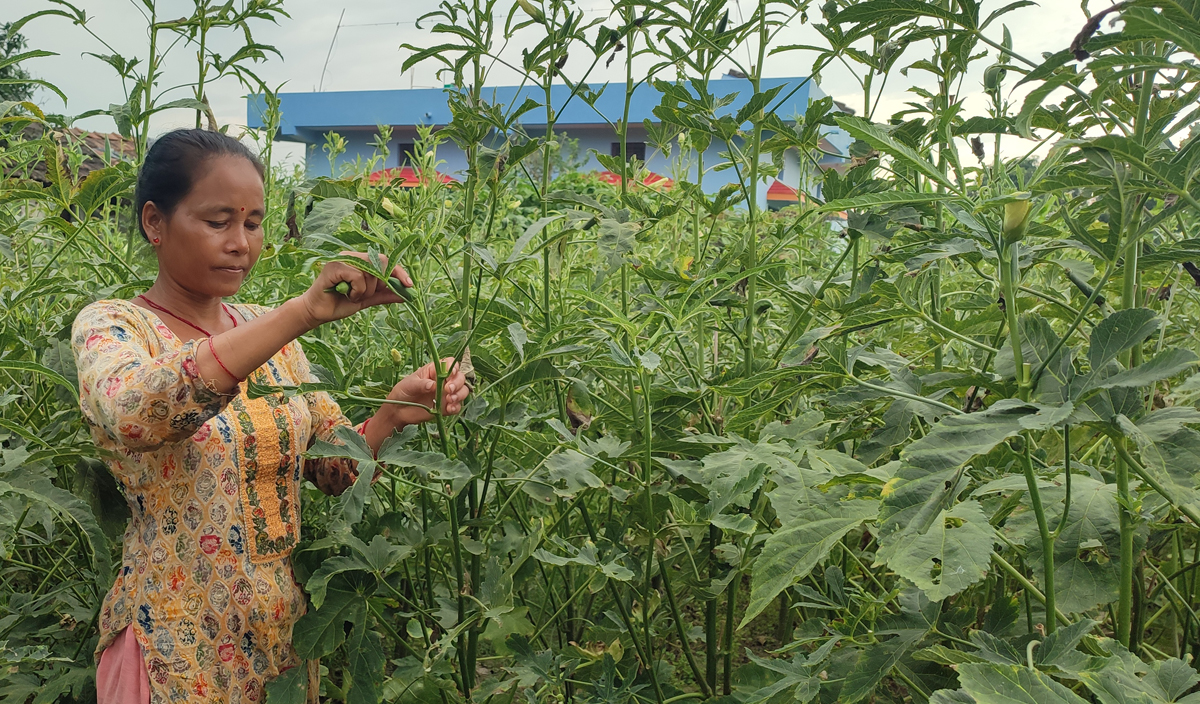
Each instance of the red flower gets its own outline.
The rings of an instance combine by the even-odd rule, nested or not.
[[[219,658],[224,662],[230,662],[236,653],[234,644],[228,643],[219,645],[217,649]]]

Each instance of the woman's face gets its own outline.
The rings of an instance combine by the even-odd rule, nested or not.
[[[261,223],[265,213],[263,181],[253,164],[245,158],[234,156],[220,156],[206,159],[200,167],[193,188],[168,217],[151,202],[147,203],[142,213],[143,225],[157,252],[160,274],[185,291],[197,297],[223,297],[235,295],[260,254],[263,242]]]

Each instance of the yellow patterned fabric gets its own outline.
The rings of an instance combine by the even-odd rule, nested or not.
[[[302,453],[315,438],[335,443],[334,428],[349,423],[328,393],[248,399],[244,385],[237,395],[219,396],[206,389],[197,371],[195,353],[202,340],[181,342],[154,313],[126,301],[106,300],[87,306],[75,319],[72,340],[80,381],[81,405],[96,444],[121,485],[133,513],[124,537],[122,566],[101,608],[98,654],[127,626],[132,627],[142,651],[151,682],[151,702],[261,702],[264,683],[298,662],[291,644],[292,627],[305,610],[305,596],[295,580],[289,556],[299,537],[299,487],[302,476],[327,486],[329,474],[355,471],[347,460],[303,460]],[[291,385],[314,380],[299,343],[291,343],[251,376],[262,384]],[[260,306],[230,306],[245,321],[265,311]]]

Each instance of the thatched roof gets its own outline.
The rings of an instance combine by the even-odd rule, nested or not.
[[[86,156],[79,168],[79,179],[85,178],[91,171],[122,161],[131,161],[136,159],[136,144],[133,139],[125,138],[119,134],[90,132],[75,128],[62,130],[55,128],[52,132],[65,149],[78,149]],[[44,134],[45,126],[36,122],[27,126],[23,131],[23,137],[28,140],[40,139]],[[28,178],[47,184],[45,161],[38,161],[28,174]]]

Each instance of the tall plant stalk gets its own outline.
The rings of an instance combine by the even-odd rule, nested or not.
[[[1002,245],[1000,257],[1000,272],[1009,332],[1009,339],[1015,367],[1020,400],[1028,401],[1031,391],[1031,368],[1024,360],[1017,294],[1020,280],[1019,246],[1015,241]],[[1043,591],[1045,595],[1046,613],[1045,626],[1048,633],[1056,629],[1056,593],[1054,579],[1054,548],[1055,536],[1049,529],[1031,453],[1032,438],[1027,430],[1021,434],[1021,460],[1031,505],[1035,515],[1042,546],[1043,570]]]
[[[745,334],[745,373],[748,377],[754,374],[755,358],[755,346],[758,299],[758,244],[760,217],[758,202],[760,161],[763,132],[763,112],[761,108],[755,117],[748,153],[749,158],[747,192],[747,226],[746,245],[748,274],[746,290],[747,304]],[[758,44],[757,62],[751,69],[750,78],[754,95],[760,94],[766,54],[769,42],[767,0],[759,0],[756,11]]]

